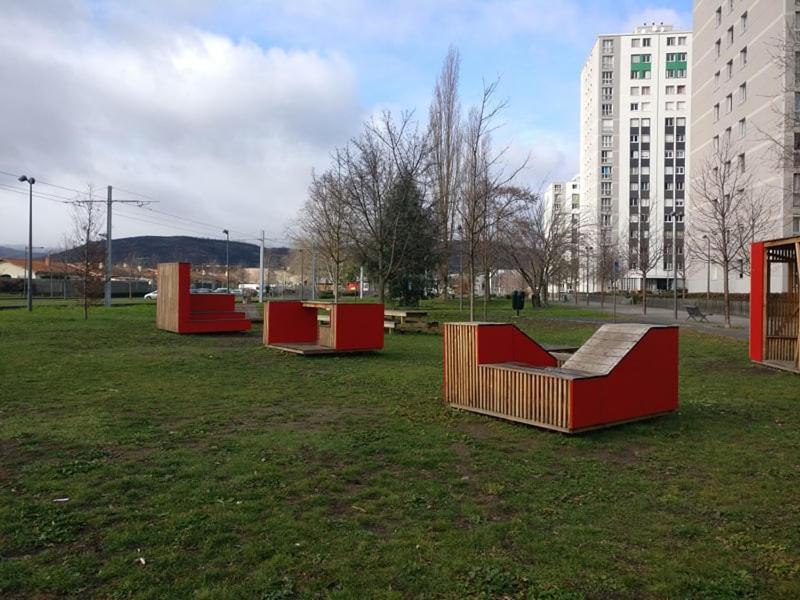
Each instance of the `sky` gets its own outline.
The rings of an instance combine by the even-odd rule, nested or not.
[[[189,235],[223,238],[222,229],[230,229],[232,239],[253,241],[263,229],[273,243],[284,242],[305,197],[312,172],[326,169],[331,151],[357,134],[365,120],[383,110],[413,110],[422,125],[426,122],[432,89],[449,45],[457,47],[461,58],[461,95],[464,111],[477,99],[484,82],[499,78],[499,97],[508,101],[494,140],[508,148],[509,162],[531,159],[521,178],[537,190],[551,181],[570,178],[578,171],[579,72],[598,34],[627,32],[646,21],[691,27],[691,1],[567,0],[238,0],[232,3],[219,0],[6,0],[0,22],[0,245],[27,245],[27,186],[16,179],[19,174],[34,176],[34,246],[60,247],[72,231],[69,200],[85,196],[90,185],[97,197],[105,199],[110,184],[115,199],[129,201],[114,205],[114,238],[136,235]]]

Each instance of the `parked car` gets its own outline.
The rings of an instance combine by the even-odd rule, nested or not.
[[[158,290],[154,290],[154,291],[148,293],[144,295],[144,300],[146,301],[153,300],[157,300]]]

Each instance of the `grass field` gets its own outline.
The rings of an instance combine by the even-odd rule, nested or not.
[[[180,336],[155,330],[153,305],[94,310],[86,323],[77,308],[0,312],[0,597],[213,598],[376,597],[573,598],[798,598],[800,589],[800,377],[750,365],[744,343],[687,331],[681,335],[681,411],[671,416],[572,437],[448,409],[440,404],[441,337],[427,334],[387,336],[386,349],[378,355],[307,358],[287,356],[260,346],[260,330],[246,335]],[[559,307],[520,320],[526,330],[546,343],[578,343],[592,334],[596,325],[541,317],[593,317],[588,311]],[[432,317],[441,321],[457,317],[454,305],[433,304]],[[493,306],[489,318],[509,318],[508,301]]]

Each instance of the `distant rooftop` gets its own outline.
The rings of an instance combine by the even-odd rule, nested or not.
[[[655,33],[668,32],[673,31],[673,26],[670,24],[664,24],[663,22],[658,24],[654,23],[650,24],[645,23],[641,26],[635,27],[635,34],[650,34]]]

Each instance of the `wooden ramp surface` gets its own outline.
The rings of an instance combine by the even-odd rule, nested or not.
[[[269,344],[267,347],[291,353],[303,355],[317,355],[334,354],[371,352],[374,350],[366,350],[362,349],[356,350],[341,350],[330,347],[312,343],[282,343],[280,344]]]
[[[605,324],[563,364],[563,369],[599,375],[608,375],[653,326],[642,324]]]

